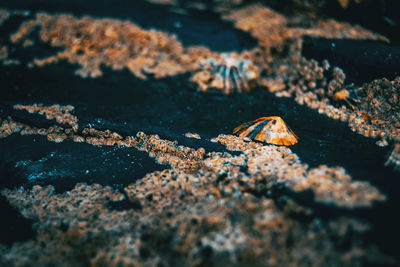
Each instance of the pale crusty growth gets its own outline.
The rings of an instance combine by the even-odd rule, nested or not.
[[[156,135],[147,135],[142,132],[138,132],[136,137],[128,136],[124,138],[117,133],[108,130],[102,131],[91,128],[85,128],[80,135],[70,128],[54,126],[47,129],[40,129],[23,124],[17,123],[9,119],[2,122],[0,137],[5,137],[13,133],[19,132],[24,135],[46,135],[49,141],[61,142],[68,139],[78,142],[86,142],[93,145],[122,146],[132,147],[146,152],[160,163],[170,165],[178,173],[192,174],[198,177],[211,176],[222,171],[230,172],[233,177],[244,178],[242,186],[248,190],[255,190],[260,183],[264,184],[264,189],[268,191],[272,184],[281,183],[296,191],[312,189],[316,195],[316,201],[332,203],[339,206],[354,207],[371,206],[373,201],[381,201],[386,198],[374,187],[367,182],[358,182],[352,181],[350,176],[341,168],[329,168],[322,166],[316,169],[308,169],[307,165],[301,163],[296,154],[286,147],[266,146],[251,141],[247,138],[236,137],[229,135],[221,135],[211,140],[226,145],[228,149],[244,151],[241,156],[233,156],[227,153],[222,154],[217,152],[213,152],[206,154],[203,148],[195,149],[178,145],[176,141],[163,140]],[[240,187],[236,180],[227,188],[236,188],[237,194],[241,194]],[[240,171],[240,166],[248,169],[249,176]]]
[[[20,28],[11,38],[14,43],[26,41],[30,32],[36,27],[40,27],[40,39],[54,47],[58,47],[64,49],[55,55],[44,59],[36,59],[33,64],[39,66],[63,60],[79,64],[82,68],[77,70],[77,74],[83,77],[97,77],[102,75],[101,65],[109,66],[116,71],[127,67],[135,76],[145,79],[148,74],[152,74],[157,78],[179,74],[191,70],[194,59],[210,51],[204,48],[191,47],[186,50],[174,35],[170,35],[156,30],[144,30],[132,22],[113,19],[97,19],[87,16],[80,18],[76,18],[70,15],[51,15],[44,13],[38,13],[35,19],[24,22]]]
[[[108,130],[104,131],[100,131],[92,128],[85,128],[82,132],[82,137],[87,143],[95,145],[106,145],[111,146],[116,145],[121,146],[134,147],[139,150],[147,152],[150,156],[155,158],[160,164],[168,164],[177,169],[187,172],[194,172],[199,170],[202,166],[202,161],[206,152],[202,147],[197,150],[182,146],[178,146],[177,141],[172,141],[160,139],[158,135],[147,135],[142,132],[137,132],[136,137],[128,136],[124,138],[117,133]]]
[[[29,66],[40,66],[63,60],[79,64],[82,68],[75,73],[83,77],[96,77],[102,75],[101,66],[108,66],[115,70],[126,68],[136,76],[145,79],[149,73],[158,78],[189,72],[194,72],[191,80],[198,84],[200,90],[205,91],[211,88],[217,89],[225,93],[248,91],[255,85],[260,83],[259,78],[261,72],[270,69],[269,63],[275,60],[271,55],[271,47],[283,52],[288,42],[301,39],[302,36],[307,35],[335,38],[370,39],[386,40],[385,38],[365,30],[360,27],[334,21],[313,21],[310,28],[301,27],[301,18],[290,19],[265,7],[257,5],[243,8],[237,11],[233,11],[223,18],[233,21],[238,28],[249,32],[259,40],[259,47],[249,51],[245,51],[233,59],[225,59],[223,54],[217,54],[204,47],[196,46],[184,48],[175,35],[170,35],[156,30],[145,30],[130,22],[113,19],[98,19],[87,17],[78,18],[68,15],[51,15],[44,13],[38,13],[35,19],[24,22],[18,31],[11,36],[11,41],[15,43],[20,42],[25,46],[33,44],[29,37],[34,28],[40,27],[40,39],[54,47],[62,49],[57,54],[44,59],[36,59]],[[221,71],[225,66],[228,71]]]
[[[357,89],[345,89],[345,73],[339,68],[330,66],[329,62],[325,60],[321,63],[314,60],[308,60],[296,52],[282,60],[277,60],[269,69],[268,77],[261,79],[260,83],[266,87],[277,96],[282,97],[292,97],[301,105],[305,104],[313,109],[317,109],[319,113],[324,114],[334,119],[348,122],[350,128],[354,131],[367,137],[380,138],[379,145],[384,146],[390,141],[400,142],[400,76],[391,81],[383,78],[365,84],[361,87]]]
[[[235,138],[230,135],[226,135],[222,134],[217,137],[210,140],[213,142],[218,142],[224,145],[230,150],[244,151],[250,149],[261,147],[263,145],[260,143],[252,142],[250,138],[244,137],[237,137]]]
[[[270,9],[260,5],[256,5],[243,8],[232,12],[223,18],[232,20],[238,28],[250,32],[259,42],[265,63],[259,56],[260,52],[255,49],[252,57],[267,74],[259,79],[259,84],[263,85],[278,96],[293,97],[300,104],[305,104],[321,113],[325,114],[332,118],[348,122],[351,129],[367,137],[377,137],[381,139],[376,143],[382,146],[387,145],[389,140],[398,142],[400,136],[400,114],[399,77],[392,81],[384,79],[375,81],[365,85],[357,91],[350,92],[344,87],[345,73],[337,67],[331,67],[327,60],[320,63],[314,60],[308,60],[300,55],[301,45],[300,38],[305,35],[332,38],[343,38],[381,40],[388,41],[385,37],[366,30],[360,27],[331,20],[317,20],[308,28],[294,27],[300,22],[302,18],[290,19]],[[289,55],[284,58],[272,58],[269,51],[273,47],[279,49],[284,48],[284,43],[289,40],[295,40],[289,47]],[[266,65],[265,61],[273,64]]]
[[[0,138],[4,138],[14,133],[19,133],[22,135],[39,135],[46,136],[49,141],[61,142],[67,139],[71,139],[77,142],[81,142],[85,141],[84,137],[77,134],[78,126],[78,118],[70,113],[74,110],[74,107],[70,105],[65,106],[59,105],[45,106],[42,104],[34,104],[30,105],[15,105],[13,109],[24,110],[31,113],[37,113],[45,116],[49,120],[55,120],[61,124],[66,125],[66,127],[62,127],[55,125],[48,128],[42,128],[32,127],[26,124],[17,122],[10,118],[0,121],[1,124],[0,129]]]
[[[200,139],[201,139],[200,135],[196,133],[185,133],[185,137],[189,138]]]
[[[364,84],[360,90],[359,104],[357,106],[357,114],[368,128],[372,128],[372,131],[377,131],[381,138],[386,139],[393,140],[400,143],[400,75],[393,80],[391,81],[384,78],[380,79]]]
[[[299,51],[301,47],[301,42],[298,42],[292,46],[292,50],[288,57],[275,61],[270,67],[266,76],[259,82],[279,97],[295,97],[297,102],[303,104],[309,100],[324,100],[325,102],[337,98],[337,93],[344,88],[345,74],[339,67],[332,67],[326,59],[320,63],[313,59],[309,60],[301,56]],[[307,99],[311,94],[315,97],[314,98]],[[314,108],[315,104],[311,107]]]
[[[308,27],[303,27],[304,17],[296,17],[290,18],[276,12],[271,9],[261,5],[252,5],[230,12],[222,17],[226,20],[233,21],[236,27],[242,30],[250,32],[259,42],[259,47],[252,50],[241,53],[246,54],[257,68],[259,73],[267,73],[266,76],[257,77],[256,82],[261,85],[266,86],[273,92],[281,91],[277,95],[287,96],[295,91],[294,85],[289,83],[294,81],[300,86],[308,86],[312,89],[323,91],[329,86],[328,94],[332,95],[342,88],[338,88],[344,83],[344,74],[339,68],[331,68],[326,62],[320,67],[316,61],[308,61],[300,56],[300,53],[302,45],[301,41],[302,37],[306,35],[329,38],[340,38],[379,40],[388,41],[386,37],[373,33],[358,26],[353,26],[347,23],[343,23],[332,20],[307,20]],[[335,77],[329,80],[327,72],[329,72]],[[202,75],[202,79],[207,80],[212,78]],[[306,91],[303,87],[299,89]]]
[[[37,237],[30,241],[14,243],[10,249],[0,245],[1,252],[0,265],[6,266],[17,261],[20,265],[33,264],[75,265],[85,259],[92,265],[124,266],[135,265],[192,265],[225,263],[230,266],[256,265],[289,266],[302,262],[318,262],[322,265],[343,266],[354,266],[372,260],[376,264],[396,264],[393,260],[380,254],[375,248],[363,245],[358,235],[369,229],[368,224],[349,218],[332,219],[324,228],[318,218],[312,219],[313,210],[299,205],[289,198],[285,198],[285,205],[277,207],[274,200],[268,198],[273,186],[280,184],[297,191],[312,189],[317,201],[333,204],[341,207],[367,207],[377,200],[383,200],[384,196],[368,183],[352,181],[342,168],[329,168],[325,166],[310,169],[299,161],[298,157],[286,147],[268,146],[230,135],[220,135],[212,141],[223,143],[229,148],[244,151],[239,156],[233,156],[228,153],[212,152],[206,154],[203,148],[197,150],[178,145],[176,141],[163,140],[156,135],[147,135],[141,132],[134,137],[123,137],[117,133],[90,128],[84,129],[80,135],[67,128],[38,129],[7,120],[1,121],[0,133],[43,134],[53,141],[70,138],[96,145],[116,145],[132,147],[147,152],[159,162],[170,165],[171,169],[151,173],[124,188],[123,193],[98,185],[77,184],[73,190],[57,195],[52,186],[44,187],[36,186],[31,189],[2,189],[1,194],[26,217],[34,220]],[[351,240],[346,254],[337,245],[345,240]],[[310,220],[303,223],[291,216],[308,216]],[[310,235],[319,237],[310,239]]]
[[[340,167],[332,168],[322,165],[317,168],[310,169],[306,164],[302,164],[297,155],[292,152],[289,148],[280,146],[264,146],[258,145],[252,142],[243,143],[243,139],[233,136],[225,135],[221,135],[214,140],[226,145],[228,149],[242,150],[245,154],[235,157],[230,156],[220,157],[218,162],[211,157],[205,160],[208,167],[214,166],[223,169],[226,164],[235,160],[235,165],[245,165],[251,177],[243,177],[241,182],[248,187],[253,189],[257,188],[257,183],[266,185],[271,184],[281,183],[296,191],[303,191],[308,189],[312,189],[315,195],[316,200],[322,202],[333,203],[338,206],[349,207],[371,206],[373,201],[381,201],[386,198],[373,186],[369,182],[352,181],[351,177]]]
[[[1,122],[0,131],[0,138],[4,138],[7,137],[12,134],[15,133],[19,132],[24,126],[22,123],[16,122],[11,119],[1,119],[0,117],[0,124]]]
[[[64,106],[59,105],[45,106],[42,104],[34,104],[32,105],[15,105],[13,109],[20,110],[25,110],[31,113],[38,113],[42,115],[45,115],[47,119],[54,119],[58,122],[62,124],[66,124],[72,127],[75,132],[78,128],[78,118],[69,113],[74,110],[74,107],[70,105]]]
[[[283,41],[289,38],[292,38],[291,32],[285,28],[287,21],[286,17],[266,7],[259,5],[253,5],[232,12],[222,17],[226,20],[233,21],[236,27],[242,30],[250,32],[259,42],[259,45],[264,48],[277,47],[282,45]]]
[[[78,142],[85,142],[90,144],[99,146],[103,145],[112,146],[116,145],[121,146],[134,147],[139,150],[147,152],[150,156],[155,158],[161,164],[168,164],[177,169],[186,172],[192,173],[201,169],[203,165],[202,160],[204,159],[205,151],[202,147],[197,150],[178,145],[176,141],[163,140],[157,135],[147,135],[142,132],[138,132],[136,137],[128,136],[125,138],[118,134],[109,130],[102,131],[91,128],[87,128],[83,129],[81,135],[73,128],[63,128],[56,125],[48,128],[49,129],[33,127],[22,123],[16,122],[11,119],[6,119],[1,121],[0,132],[0,138],[4,138],[14,133],[19,133],[22,135],[39,135],[46,136],[48,140],[58,143],[68,139]]]
[[[396,264],[393,260],[382,255],[375,247],[362,244],[361,234],[369,229],[369,224],[350,218],[331,219],[323,228],[321,219],[315,218],[303,223],[293,218],[294,215],[309,216],[313,213],[288,198],[281,209],[276,206],[274,201],[265,197],[256,197],[249,193],[243,195],[239,200],[227,191],[209,190],[216,186],[220,187],[232,178],[221,180],[218,175],[203,177],[176,173],[172,169],[150,174],[124,189],[128,199],[122,194],[108,187],[97,185],[77,184],[73,190],[57,195],[52,186],[42,187],[36,186],[31,189],[2,189],[1,194],[26,217],[35,220],[36,237],[31,241],[13,243],[10,249],[0,244],[1,253],[0,264],[6,266],[15,263],[22,265],[46,265],[69,266],[82,264],[82,259],[92,266],[160,266],[191,266],[204,264],[213,265],[222,264],[232,266],[290,266],[303,262],[317,262],[321,265],[340,266],[356,266],[366,262],[373,264]],[[131,204],[125,209],[117,207],[121,200]],[[339,245],[345,241],[348,249],[344,253]]]
[[[204,165],[202,161],[205,156],[205,152],[204,148],[200,148],[196,150],[192,148],[182,146],[178,146],[177,141],[172,141],[160,139],[157,135],[152,135],[148,136],[142,132],[138,132],[137,137],[138,142],[137,148],[140,150],[146,151],[150,156],[155,157],[158,162],[162,164],[167,164],[171,165],[174,169],[180,170],[191,173],[196,172],[201,170]]]
[[[385,37],[367,30],[359,26],[353,26],[347,23],[343,23],[332,20],[319,20],[313,23],[310,28],[303,28],[299,25],[301,18],[294,19],[290,19],[262,5],[253,5],[234,11],[224,16],[224,19],[233,21],[236,27],[242,30],[250,32],[254,37],[258,39],[261,47],[266,48],[266,52],[269,53],[269,49],[273,47],[281,47],[284,42],[289,39],[298,39],[305,35],[309,35],[328,38],[342,38],[361,39],[382,40],[387,41],[389,40]],[[299,24],[297,27],[287,24]]]
[[[246,166],[251,174],[259,178],[245,178],[248,182],[246,189],[255,187],[254,180],[261,179],[267,184],[284,183],[290,188],[297,191],[311,189],[315,192],[317,201],[334,203],[339,206],[351,207],[370,206],[373,201],[380,201],[386,199],[379,191],[367,182],[354,182],[349,175],[345,173],[344,168],[329,168],[325,166],[315,169],[308,170],[307,165],[301,164],[297,156],[288,149],[272,146],[262,146],[261,144],[243,140],[244,138],[222,135],[212,141],[220,142],[233,150],[241,150],[245,152],[246,157],[240,156],[234,157],[229,154],[211,153],[205,155],[204,149],[195,150],[191,148],[180,146],[175,142],[161,139],[156,135],[147,135],[141,132],[137,134],[136,138],[130,137],[123,138],[116,133],[99,131],[94,129],[85,129],[83,138],[86,142],[97,145],[120,145],[133,147],[146,152],[162,164],[168,164],[178,172],[195,174],[206,170],[218,173],[226,168],[234,172],[238,171],[239,166]],[[279,179],[267,181],[272,176]],[[237,167],[228,167],[232,164]]]
[[[55,125],[48,128],[42,128],[32,127],[28,125],[21,123],[15,121],[10,118],[8,119],[0,120],[1,124],[0,129],[0,138],[4,138],[10,135],[15,133],[19,133],[22,135],[37,135],[46,136],[49,141],[58,142],[56,143],[62,142],[67,139],[75,140],[73,141],[78,142],[83,142],[86,140],[81,136],[76,134],[72,128],[66,128],[60,127]]]

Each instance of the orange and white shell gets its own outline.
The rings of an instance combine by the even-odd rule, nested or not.
[[[257,119],[253,121],[244,123],[234,129],[233,132],[235,134],[242,137],[247,137],[251,139],[271,144],[280,145],[293,145],[298,142],[298,138],[293,132],[285,123],[280,117],[276,116],[272,116],[268,117],[262,117]]]

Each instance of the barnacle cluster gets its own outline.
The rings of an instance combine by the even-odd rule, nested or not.
[[[146,152],[160,163],[170,165],[176,172],[203,176],[223,172],[230,173],[242,182],[232,181],[228,188],[236,188],[236,194],[241,195],[243,190],[254,190],[259,182],[263,184],[265,190],[277,183],[283,183],[288,187],[298,191],[312,189],[316,195],[316,200],[333,203],[339,206],[351,207],[368,206],[372,205],[373,201],[380,201],[386,199],[378,190],[367,182],[352,181],[351,177],[341,168],[328,168],[324,166],[311,170],[306,164],[302,164],[295,153],[286,147],[268,146],[263,146],[259,143],[255,143],[245,138],[236,137],[231,135],[221,135],[211,141],[226,145],[228,149],[240,150],[245,153],[237,157],[227,153],[211,152],[206,154],[204,148],[195,149],[179,145],[176,141],[165,140],[156,135],[147,135],[141,131],[134,136],[128,136],[124,137],[117,133],[107,130],[103,131],[92,128],[84,128],[81,133],[74,132],[71,128],[65,128],[54,126],[47,129],[39,129],[7,119],[2,121],[0,136],[5,137],[11,134],[19,132],[24,135],[45,135],[50,141],[61,142],[68,139],[78,142],[84,142],[95,145],[120,146],[132,147]],[[250,176],[240,171],[240,166],[247,168]]]
[[[92,266],[173,265],[217,265],[223,263],[233,266],[262,265],[274,266],[293,265],[299,262],[319,262],[335,266],[353,266],[363,262],[374,264],[395,264],[393,260],[379,253],[374,247],[361,242],[362,234],[369,230],[369,225],[361,221],[350,218],[339,218],[329,221],[325,227],[320,226],[325,223],[316,217],[304,222],[295,219],[296,215],[311,218],[312,212],[289,199],[282,200],[279,208],[271,198],[257,197],[250,193],[244,195],[240,201],[228,195],[220,196],[217,190],[211,191],[215,184],[222,184],[224,180],[217,181],[218,175],[200,178],[177,173],[172,170],[150,173],[140,181],[124,188],[125,195],[108,187],[97,185],[77,184],[74,189],[64,193],[56,193],[52,186],[42,187],[37,185],[31,189],[3,189],[1,194],[26,217],[36,221],[37,237],[29,242],[15,242],[10,250],[0,244],[1,257],[0,262],[4,267],[16,262],[22,265],[40,265],[44,264],[69,265],[81,265],[83,260]],[[339,245],[345,242],[348,249],[345,254]],[[130,203],[127,208],[120,208],[119,203]],[[230,178],[226,177],[224,181],[228,182]]]
[[[59,105],[45,106],[42,104],[34,104],[32,105],[15,105],[13,109],[20,110],[25,110],[31,113],[38,113],[46,116],[46,119],[55,119],[58,123],[62,124],[66,124],[73,128],[75,132],[78,128],[78,118],[70,113],[74,110],[74,107],[70,105],[64,106]]]
[[[135,136],[123,136],[115,132],[89,128],[74,133],[68,123],[65,128],[38,129],[8,119],[0,121],[4,133],[56,135],[48,140],[63,142],[66,138],[95,145],[126,146],[145,151],[159,162],[171,166],[165,170],[150,173],[119,191],[99,185],[77,184],[73,190],[58,195],[52,186],[44,187],[36,186],[31,189],[2,189],[1,194],[25,216],[38,222],[37,238],[28,242],[15,243],[10,250],[0,245],[2,256],[0,263],[4,265],[17,261],[21,263],[29,262],[73,264],[83,257],[93,264],[119,265],[140,264],[188,265],[221,263],[221,259],[228,264],[249,264],[277,266],[290,265],[301,261],[318,261],[335,265],[351,265],[371,260],[371,254],[373,263],[394,263],[391,259],[358,241],[358,235],[368,230],[369,226],[363,222],[349,218],[330,220],[327,226],[321,228],[319,218],[312,218],[313,210],[302,206],[287,197],[283,198],[278,207],[273,199],[268,197],[278,184],[296,191],[313,190],[316,201],[333,204],[342,207],[369,207],[376,201],[382,201],[386,197],[368,182],[355,181],[340,167],[333,168],[322,165],[316,168],[308,168],[289,148],[257,143],[247,139],[228,135],[220,135],[211,141],[221,143],[231,150],[239,150],[244,153],[234,156],[226,152],[205,152],[204,148],[195,149],[179,145],[176,141],[165,140],[156,135],[150,135],[140,132]],[[21,109],[34,112],[53,110],[55,106],[28,105]],[[349,253],[343,254],[341,250],[336,250],[336,243],[351,239]],[[291,218],[300,214],[311,219],[304,222]],[[310,232],[319,238],[309,238]],[[81,257],[74,257],[78,249]],[[59,106],[63,110],[72,108]],[[43,239],[47,245],[43,248]],[[294,245],[287,246],[288,241]]]
[[[206,265],[259,266],[326,265],[333,266],[392,265],[396,266],[397,262],[383,255],[373,246],[363,241],[361,235],[369,229],[369,225],[350,216],[324,221],[314,214],[313,208],[300,205],[286,195],[275,195],[277,186],[295,192],[311,191],[315,201],[327,208],[366,208],[386,199],[385,195],[368,182],[355,180],[341,167],[310,167],[288,148],[252,142],[250,138],[230,135],[220,135],[210,140],[242,153],[206,151],[202,148],[194,149],[160,137],[139,132],[134,136],[124,136],[117,132],[92,128],[78,129],[78,117],[71,114],[74,107],[57,105],[15,105],[15,109],[43,115],[49,120],[55,120],[60,124],[47,128],[39,128],[7,118],[0,118],[0,139],[14,134],[46,136],[50,141],[61,142],[67,139],[99,146],[122,146],[143,151],[160,163],[167,165],[165,170],[146,174],[143,178],[115,190],[101,185],[76,184],[75,189],[57,194],[52,186],[28,188],[1,189],[0,194],[25,216],[35,221],[36,238],[25,242],[17,242],[8,247],[0,244],[0,266],[23,265],[166,266]],[[297,102],[307,105],[334,118],[349,122],[352,127],[365,135],[380,136],[396,143],[387,163],[399,165],[398,78],[393,81],[378,80],[356,89],[344,85],[344,71],[330,66],[327,60],[321,63],[303,58],[298,53],[301,46],[300,38],[306,34],[333,38],[387,39],[359,27],[330,20],[305,22],[298,18],[288,18],[270,9],[257,5],[226,13],[225,19],[233,21],[238,28],[248,31],[259,40],[259,47],[249,52],[217,54],[204,47],[183,47],[175,36],[154,30],[145,30],[130,22],[110,19],[78,18],[67,15],[37,14],[36,18],[25,22],[10,40],[28,45],[32,30],[39,26],[41,40],[61,50],[49,58],[33,60],[32,65],[42,66],[62,59],[81,66],[78,75],[96,77],[102,74],[101,65],[117,70],[127,68],[137,77],[146,78],[150,73],[158,78],[186,72],[194,72],[191,78],[203,92],[213,88],[225,94],[248,91],[256,84],[262,84],[278,96],[294,97]],[[225,0],[214,0],[222,7],[229,5]],[[292,0],[305,5],[313,0]],[[198,138],[196,134],[187,133],[185,137]],[[350,1],[337,0],[346,7]],[[238,0],[231,5],[241,5],[244,1]],[[167,1],[179,5],[183,1]]]
[[[241,185],[250,190],[262,190],[267,191],[270,186],[281,183],[290,188],[296,191],[302,191],[310,188],[314,193],[317,200],[323,202],[329,202],[339,206],[348,207],[370,206],[374,200],[381,201],[386,198],[375,188],[367,182],[353,181],[343,168],[338,167],[334,168],[322,165],[317,168],[309,168],[306,164],[302,164],[296,154],[292,152],[289,148],[281,146],[262,146],[261,144],[243,140],[242,138],[229,135],[219,135],[214,141],[226,145],[228,149],[233,149],[243,151],[244,155],[236,157],[225,157],[216,154],[211,157],[206,158],[207,166],[213,165],[222,170],[226,169],[227,162],[234,165],[245,165],[250,176],[240,175],[236,178],[239,179],[237,186]]]
[[[386,137],[390,140],[400,142],[400,76],[393,80],[389,80],[385,78],[372,81],[363,85],[360,90],[361,92],[360,102],[357,108],[358,108],[360,117],[362,117],[366,124],[385,133],[382,137]]]
[[[200,91],[206,91],[210,89],[214,89],[222,92],[225,94],[229,94],[237,92],[249,92],[256,84],[260,74],[258,67],[254,65],[250,59],[243,58],[235,53],[222,53],[219,58],[200,59],[197,64],[198,64],[199,71],[195,72],[191,79],[191,80],[197,84]]]
[[[0,124],[1,122],[0,129],[0,138],[3,138],[8,137],[8,136],[21,131],[21,130],[24,126],[22,123],[16,122],[10,119],[4,119],[0,118]]]
[[[294,183],[296,191],[311,187],[316,190],[317,198],[326,201],[334,200],[339,205],[346,205],[357,200],[363,206],[383,196],[374,196],[366,183],[359,189],[355,182],[350,195],[345,195],[346,188],[353,182],[341,169],[334,169],[323,166],[309,171],[309,184],[301,178],[307,170],[287,148],[278,148],[249,142],[245,155],[235,159],[228,154],[211,153],[203,162],[207,165],[194,174],[183,170],[176,165],[171,169],[150,173],[136,182],[123,188],[124,195],[110,188],[98,185],[77,184],[73,190],[57,195],[52,186],[44,187],[36,186],[31,189],[5,189],[0,193],[27,217],[38,221],[38,238],[30,242],[13,244],[13,250],[4,250],[0,263],[6,264],[17,260],[18,255],[25,254],[18,262],[53,262],[73,263],[79,260],[73,256],[78,248],[81,255],[93,264],[121,265],[138,264],[180,264],[221,263],[221,258],[228,264],[250,264],[278,266],[304,261],[319,261],[336,265],[351,265],[370,260],[366,255],[371,255],[374,263],[393,263],[389,258],[385,257],[371,247],[359,245],[358,235],[368,230],[369,226],[361,221],[345,218],[330,221],[326,227],[320,227],[321,221],[315,218],[303,223],[291,217],[297,215],[311,217],[314,212],[285,197],[278,208],[274,200],[267,197],[268,187],[277,182]],[[184,160],[186,154],[173,143],[140,133],[135,143],[158,156],[171,159],[172,154]],[[219,136],[217,140],[230,146],[243,141],[235,136]],[[351,240],[349,253],[343,255],[341,251],[335,249],[337,242]],[[238,165],[247,162],[249,174],[242,173]],[[115,208],[121,202],[130,203],[127,209]],[[47,246],[41,247],[42,240],[46,240]],[[319,238],[308,238],[311,233]],[[288,247],[287,242],[294,244]]]
[[[329,103],[340,108],[343,106],[352,107],[349,90],[345,90],[345,73],[338,67],[331,66],[327,60],[320,62],[313,59],[309,60],[303,57],[295,50],[291,55],[284,59],[275,61],[271,66],[266,77],[261,78],[260,83],[266,87],[278,97],[294,97],[299,104],[306,104],[313,109],[317,109]],[[336,119],[340,119],[340,115],[332,115]]]
[[[145,30],[131,22],[112,19],[97,19],[87,16],[80,18],[76,18],[70,15],[52,15],[45,13],[38,13],[35,19],[24,22],[18,31],[11,36],[12,42],[17,43],[29,40],[29,35],[36,27],[40,27],[40,39],[54,47],[62,48],[57,54],[44,59],[35,59],[33,64],[39,66],[65,60],[71,63],[79,64],[81,68],[76,73],[83,77],[97,77],[102,75],[101,64],[108,66],[115,70],[126,68],[136,76],[144,79],[148,73],[160,77],[178,74],[186,71],[185,66],[191,62],[190,58],[184,56],[184,49],[181,43],[177,40],[176,36],[154,30]]]
[[[332,68],[327,60],[320,63],[314,60],[308,60],[300,56],[294,56],[281,62],[277,61],[276,65],[272,66],[269,78],[262,78],[260,82],[277,96],[292,97],[300,104],[304,104],[331,118],[348,122],[349,127],[354,131],[368,137],[379,138],[378,144],[385,146],[390,142],[399,142],[400,130],[400,99],[399,92],[400,76],[391,81],[384,78],[367,83],[360,87],[348,86],[344,84],[345,76],[343,71],[336,67]]]
[[[269,70],[269,66],[275,54],[271,53],[272,49],[283,52],[287,42],[298,40],[305,35],[319,36],[333,38],[346,38],[387,40],[384,37],[356,26],[331,20],[327,21],[321,20],[315,22],[311,28],[306,28],[301,25],[301,19],[290,19],[268,8],[258,5],[252,5],[235,11],[227,12],[223,19],[233,21],[238,28],[249,32],[259,40],[259,47],[249,51],[245,51],[240,54],[234,53],[215,53],[204,47],[200,46],[184,47],[175,35],[168,34],[160,31],[143,29],[131,22],[112,19],[98,19],[87,16],[79,18],[68,15],[52,15],[45,13],[37,13],[35,18],[24,22],[18,31],[11,36],[12,43],[32,44],[30,33],[36,28],[40,27],[40,40],[60,49],[55,55],[42,59],[35,58],[28,66],[41,66],[63,60],[82,66],[75,73],[83,77],[97,77],[102,75],[101,65],[117,70],[125,68],[131,71],[135,76],[144,79],[150,74],[158,78],[189,72],[193,73],[191,80],[196,83],[201,91],[206,91],[212,88],[227,94],[237,91],[241,92],[248,91],[258,83],[262,71]]]
[[[359,26],[353,26],[347,23],[339,22],[332,20],[317,20],[308,27],[304,27],[301,23],[303,19],[300,17],[291,19],[271,9],[261,5],[256,4],[232,11],[226,14],[223,18],[233,22],[237,28],[251,33],[259,42],[259,46],[264,49],[265,54],[270,57],[272,48],[279,51],[285,49],[285,42],[291,40],[297,40],[306,35],[337,39],[349,38],[354,39],[364,39],[388,41],[386,37],[372,32]],[[267,61],[272,59],[266,58]]]
[[[238,28],[249,32],[258,39],[261,50],[251,53],[253,62],[256,62],[263,74],[259,79],[259,84],[266,87],[277,96],[292,97],[300,104],[305,104],[321,113],[325,114],[332,118],[348,122],[351,129],[367,137],[379,138],[376,144],[385,146],[392,142],[398,143],[400,134],[399,119],[399,113],[398,108],[400,104],[398,93],[398,77],[392,81],[384,79],[373,81],[359,88],[345,84],[345,73],[339,68],[331,65],[325,60],[321,62],[307,59],[301,56],[302,43],[300,38],[305,35],[333,38],[367,39],[374,40],[389,41],[386,37],[352,25],[331,20],[315,20],[308,28],[301,26],[301,18],[289,18],[261,5],[256,5],[243,8],[227,13],[223,18],[233,21]],[[341,1],[343,7],[348,7],[349,1]]]

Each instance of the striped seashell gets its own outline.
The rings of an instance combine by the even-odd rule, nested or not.
[[[271,144],[280,145],[293,145],[298,142],[298,138],[293,132],[285,123],[280,117],[276,116],[271,116],[269,117],[262,117],[252,121],[244,123],[234,129],[233,132],[235,134],[242,137],[247,137],[251,139]]]

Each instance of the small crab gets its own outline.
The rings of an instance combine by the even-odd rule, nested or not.
[[[206,91],[210,89],[215,89],[221,91],[225,94],[230,94],[236,92],[250,91],[253,86],[255,85],[260,73],[259,69],[248,59],[241,58],[237,53],[222,53],[219,59],[211,58],[199,61],[199,67],[200,71],[194,74],[191,80],[199,85],[199,91]]]
[[[250,122],[244,123],[234,129],[233,132],[235,134],[242,137],[247,137],[251,139],[267,143],[278,145],[293,145],[298,142],[298,138],[293,132],[285,123],[280,117],[276,116],[271,116],[269,117],[262,117]]]

